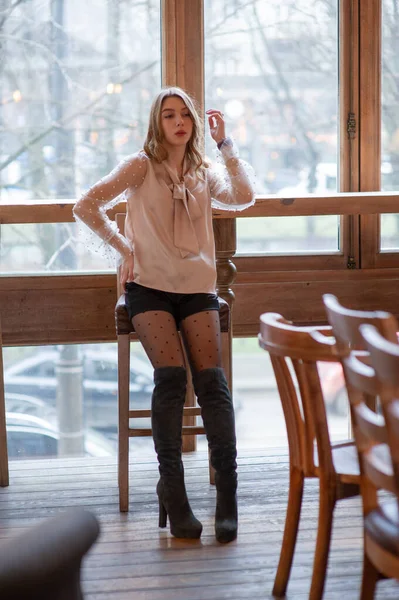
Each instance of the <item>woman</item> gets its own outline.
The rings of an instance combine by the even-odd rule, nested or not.
[[[192,99],[180,88],[172,87],[161,90],[153,102],[144,149],[123,161],[107,176],[94,185],[75,205],[73,213],[122,255],[121,283],[125,288],[127,307],[135,330],[154,368],[154,389],[152,399],[152,426],[155,449],[158,457],[160,477],[157,487],[159,502],[159,526],[165,527],[168,514],[171,533],[176,537],[199,538],[203,527],[193,514],[186,495],[181,450],[182,417],[187,381],[182,349],[177,329],[181,330],[193,373],[193,381],[209,444],[217,491],[215,526],[216,537],[219,542],[229,542],[237,537],[237,506],[236,443],[233,404],[221,363],[220,335],[218,301],[215,294],[216,270],[211,198],[217,207],[239,210],[254,203],[254,192],[243,163],[238,158],[230,138],[226,138],[223,114],[217,110],[207,111],[211,135],[223,156],[225,177],[207,164],[202,155],[202,133],[201,122]],[[105,214],[108,203],[124,191],[127,205],[125,238],[118,232]]]

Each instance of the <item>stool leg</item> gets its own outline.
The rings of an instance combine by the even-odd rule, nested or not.
[[[215,485],[215,470],[211,463],[211,457],[210,450],[208,447],[208,454],[209,472],[209,480],[211,485]]]
[[[222,365],[231,394],[233,393],[232,386],[232,334],[231,329],[227,332],[221,332],[221,338],[222,360]]]
[[[223,330],[221,333],[222,359],[222,365],[230,391],[232,396],[232,331],[230,325],[229,331],[224,332]],[[209,458],[209,472],[210,482],[213,486],[215,483],[215,469],[212,467],[210,459],[210,452],[208,452]]]
[[[129,398],[130,376],[130,335],[118,335],[118,474],[120,512],[128,512],[129,508]]]
[[[0,487],[7,487],[9,484],[8,455],[7,446],[6,423],[5,418],[4,395],[2,399],[0,391]]]
[[[6,426],[5,409],[5,397],[4,390],[3,367],[2,351],[1,342],[2,344],[1,335],[1,328],[0,331],[0,487],[7,487],[9,484],[8,456],[7,445]]]
[[[183,340],[182,345],[184,361],[184,365],[187,375],[186,397],[184,407],[194,407],[196,404],[196,399],[193,386],[191,373],[189,361],[185,350]],[[189,452],[193,452],[197,450],[197,442],[196,435],[190,435],[183,435],[182,448],[183,453]],[[183,416],[183,426],[194,426],[196,423],[196,416]]]

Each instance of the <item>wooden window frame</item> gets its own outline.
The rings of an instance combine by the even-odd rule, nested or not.
[[[399,275],[399,255],[379,252],[379,215],[375,214],[377,202],[379,213],[394,213],[398,203],[399,194],[374,192],[380,188],[381,97],[380,92],[381,0],[339,0],[339,63],[340,77],[339,96],[340,118],[340,193],[334,196],[298,198],[286,200],[276,197],[259,197],[256,204],[245,213],[245,217],[342,214],[342,254],[279,256],[234,256],[236,247],[235,218],[230,214],[213,212],[218,265],[219,293],[230,301],[236,297],[233,314],[235,336],[257,335],[259,313],[278,310],[287,318],[296,322],[319,323],[326,321],[320,295],[328,290],[359,309],[370,309],[379,306],[398,315]],[[112,341],[116,338],[112,312],[116,296],[116,276],[111,274],[99,275],[68,274],[41,276],[1,276],[0,311],[2,315],[4,345],[22,345]],[[162,81],[164,85],[179,85],[195,96],[203,111],[204,101],[204,23],[203,0],[162,0]],[[0,223],[54,223],[72,221],[72,200],[34,202],[0,206]],[[92,300],[94,293],[98,299],[94,306]]]
[[[163,46],[164,50],[163,71],[165,85],[177,85],[185,89],[194,96],[203,110],[204,102],[204,0],[190,0],[190,4],[183,0],[163,0],[163,13],[165,21]],[[357,112],[358,92],[357,78],[358,60],[358,0],[339,0],[339,72],[340,156],[339,164],[340,178],[339,192],[358,191],[358,179],[353,174],[353,164],[357,165],[359,159],[358,140],[350,138],[347,132],[347,114]],[[345,269],[359,264],[358,217],[340,216],[340,248],[335,252],[278,254],[272,256],[264,254],[253,256],[240,254],[234,261],[252,271],[264,270],[321,269]],[[317,199],[313,198],[314,210],[311,214],[317,214]],[[190,63],[190,71],[185,67]],[[346,160],[349,155],[352,161]]]

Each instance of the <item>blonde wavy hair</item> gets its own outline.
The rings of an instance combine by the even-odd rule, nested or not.
[[[155,98],[152,104],[150,113],[148,130],[145,142],[143,148],[148,157],[155,160],[159,163],[166,159],[168,155],[167,151],[162,144],[164,138],[162,129],[161,116],[162,106],[165,99],[169,97],[177,97],[181,99],[189,111],[193,125],[193,129],[192,134],[186,146],[186,157],[190,168],[193,168],[200,177],[204,177],[204,169],[209,166],[203,157],[202,150],[204,142],[203,137],[203,125],[197,109],[195,101],[182,89],[178,87],[168,87],[162,89]]]

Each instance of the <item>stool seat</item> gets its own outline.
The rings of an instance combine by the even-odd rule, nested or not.
[[[133,325],[129,318],[125,298],[125,294],[121,294],[117,302],[115,309],[115,317],[116,331],[117,335],[127,335],[135,333]],[[218,296],[219,306],[220,328],[222,333],[230,331],[230,308],[227,302]]]

